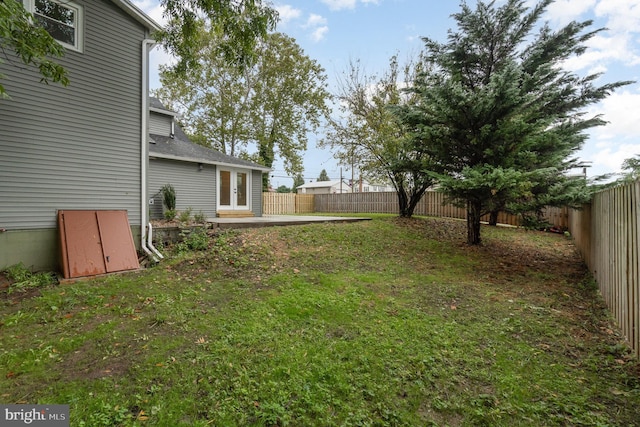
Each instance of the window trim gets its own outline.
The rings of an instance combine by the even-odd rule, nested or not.
[[[84,50],[84,7],[70,0],[45,0],[50,2],[55,3],[65,8],[71,9],[74,13],[75,44],[70,44],[55,38],[54,39],[58,43],[67,49],[82,53]],[[30,13],[35,16],[35,0],[23,0],[24,8]]]

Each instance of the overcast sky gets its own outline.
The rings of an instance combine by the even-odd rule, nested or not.
[[[455,0],[280,0],[271,2],[281,15],[277,30],[294,37],[306,54],[324,67],[333,91],[336,77],[344,73],[350,60],[359,60],[370,75],[383,72],[391,55],[398,54],[403,59],[416,55],[422,48],[422,37],[445,41],[447,30],[455,26],[451,15],[459,10],[459,2]],[[600,33],[589,42],[586,54],[568,61],[566,67],[580,74],[603,72],[598,84],[621,80],[640,80],[640,0],[557,0],[549,9],[545,19],[554,27],[559,27],[573,20],[594,20],[593,29],[605,27],[609,30]],[[621,89],[599,104],[590,109],[590,114],[602,114],[609,125],[590,131],[590,137],[580,154],[581,159],[592,162],[588,176],[619,171],[623,160],[640,153],[640,83],[635,83]],[[339,178],[340,168],[329,151],[315,149],[315,143],[322,135],[310,137],[308,151],[305,156],[305,178],[315,180],[325,168],[332,179]],[[157,0],[132,0],[135,4],[160,23],[164,20]],[[170,59],[158,47],[152,57],[151,88],[159,86],[156,68],[158,64]],[[272,184],[291,186],[292,180],[286,178],[281,166],[276,165]],[[343,168],[344,177],[350,177],[351,172]],[[468,4],[473,5],[475,0],[468,0]]]

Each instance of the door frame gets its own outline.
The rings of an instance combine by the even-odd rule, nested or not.
[[[217,210],[247,211],[251,211],[252,191],[251,169],[247,169],[227,167],[217,166],[216,202]],[[221,172],[230,172],[230,205],[221,205],[221,187],[222,185]],[[246,205],[238,205],[237,194],[238,196],[237,180],[238,174],[245,174],[246,178]]]

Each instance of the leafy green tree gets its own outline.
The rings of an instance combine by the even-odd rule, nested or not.
[[[163,67],[160,76],[163,87],[155,93],[165,104],[182,113],[183,125],[194,141],[212,147],[232,156],[248,155],[254,160],[268,167],[272,166],[277,154],[282,158],[285,170],[290,174],[302,172],[302,154],[307,146],[307,135],[319,127],[323,118],[330,114],[326,102],[330,96],[326,89],[326,76],[323,69],[313,60],[306,56],[293,38],[280,33],[272,33],[256,46],[256,54],[254,64],[241,69],[229,65],[217,47],[221,35],[214,27],[200,32],[199,38],[206,41],[198,53],[200,67],[188,69],[184,73],[173,67]],[[256,148],[256,153],[247,153],[251,146]],[[265,175],[265,189],[268,184],[268,175]]]
[[[544,24],[538,32],[534,33],[540,19],[552,0],[544,0],[529,9],[524,0],[508,0],[499,7],[493,2],[478,1],[475,11],[463,2],[459,13],[454,15],[458,31],[450,30],[447,42],[441,43],[425,38],[425,58],[431,68],[416,79],[412,92],[418,98],[418,104],[399,110],[399,116],[431,159],[443,192],[467,209],[467,243],[481,244],[480,221],[482,215],[503,207],[522,212],[547,204],[576,201],[588,193],[584,181],[569,178],[567,172],[578,165],[575,155],[586,138],[585,130],[605,123],[600,117],[585,117],[585,108],[609,95],[613,90],[631,82],[620,82],[595,86],[596,75],[581,77],[562,68],[563,61],[586,50],[585,43],[601,30],[586,31],[592,22],[573,22],[556,31]]]
[[[292,192],[297,192],[297,188],[300,186],[305,184],[305,181],[302,175],[303,174],[297,174],[294,178],[294,180],[292,188]]]
[[[397,191],[400,217],[411,217],[418,203],[428,188],[435,183],[430,171],[430,159],[423,148],[421,141],[411,138],[405,126],[392,111],[393,107],[399,107],[413,102],[413,96],[402,92],[402,87],[412,80],[423,65],[420,61],[410,62],[403,67],[399,65],[397,57],[392,57],[387,71],[380,77],[365,74],[358,62],[352,62],[340,83],[338,98],[341,102],[341,118],[332,120],[326,136],[320,145],[332,148],[335,152],[335,156],[343,165],[358,164],[360,170],[367,178],[383,181],[389,180]]]
[[[285,185],[280,185],[276,190],[277,193],[290,193],[292,192],[290,188],[289,188]]]
[[[175,71],[182,72],[188,69],[197,68],[202,65],[201,56],[202,43],[207,41],[201,39],[203,28],[208,27],[216,33],[224,35],[215,46],[216,53],[224,57],[226,63],[242,68],[253,62],[256,46],[270,31],[275,29],[278,19],[278,13],[263,0],[161,0],[161,4],[164,8],[164,16],[170,19],[162,31],[154,36],[165,48],[180,60],[175,67]]]
[[[317,181],[321,182],[324,181],[330,181],[330,179],[325,169],[322,169],[318,178],[317,177]]]
[[[625,159],[622,164],[622,170],[626,171],[623,175],[623,181],[626,182],[636,181],[636,180],[640,179],[640,155],[633,156],[635,157]]]
[[[21,2],[14,0],[1,0],[0,5],[0,49],[5,51],[5,57],[11,61],[7,50],[13,52],[24,65],[37,67],[41,76],[41,82],[47,83],[52,82],[61,84],[65,86],[69,83],[68,74],[62,66],[47,57],[62,57],[65,51],[63,47],[53,39],[45,29],[39,26],[33,25],[34,19],[32,15],[26,11]],[[2,84],[0,84],[0,98],[8,98],[9,96]],[[1,73],[0,79],[4,77]],[[4,62],[1,58],[0,63]]]

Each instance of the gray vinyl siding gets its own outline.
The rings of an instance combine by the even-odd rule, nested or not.
[[[140,166],[141,108],[141,42],[146,36],[145,29],[109,0],[73,0],[84,7],[84,53],[68,50],[60,62],[69,73],[70,85],[66,87],[52,83],[48,85],[39,83],[40,77],[35,69],[21,65],[17,59],[0,64],[0,73],[6,75],[2,82],[12,99],[0,101],[0,228],[13,229],[55,228],[58,209],[126,209],[132,225],[140,225],[140,198],[141,176]]]
[[[252,211],[256,217],[261,217],[263,213],[262,206],[262,172],[258,170],[252,170]]]
[[[151,219],[158,219],[162,217],[162,204],[157,202],[162,200],[159,194],[161,188],[166,184],[172,184],[176,193],[176,208],[179,212],[189,207],[193,209],[192,214],[196,214],[202,211],[208,219],[216,216],[216,166],[205,163],[201,171],[197,163],[162,159],[151,159],[149,163],[148,188],[149,197],[153,197],[155,202],[150,208]]]
[[[149,133],[151,134],[165,136],[170,136],[171,132],[171,127],[172,117],[170,116],[160,114],[152,112],[151,111],[149,119]]]

